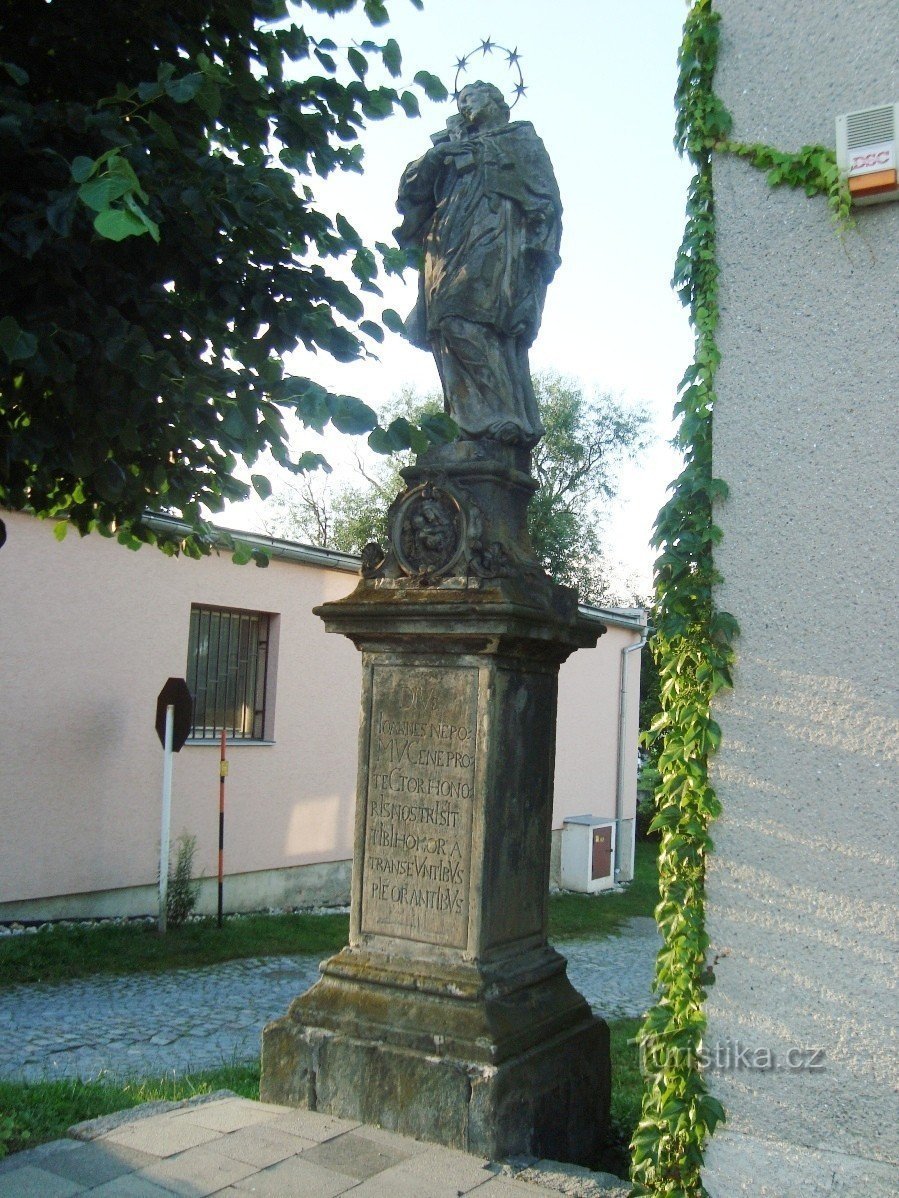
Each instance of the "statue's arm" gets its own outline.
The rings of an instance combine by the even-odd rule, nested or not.
[[[421,243],[427,226],[436,208],[435,192],[444,155],[443,148],[435,146],[430,149],[420,158],[407,166],[401,178],[396,206],[403,219],[402,224],[393,233],[402,248],[413,248]]]

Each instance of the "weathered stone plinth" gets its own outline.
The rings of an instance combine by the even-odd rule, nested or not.
[[[322,979],[263,1033],[262,1097],[380,1124],[393,1130],[496,1157],[517,1153],[594,1164],[609,1115],[608,1031],[566,978],[564,959],[547,944],[546,932],[558,666],[573,650],[596,643],[596,625],[578,619],[572,593],[552,585],[537,569],[509,568],[512,557],[527,558],[526,529],[500,510],[508,573],[490,577],[441,571],[440,561],[425,563],[417,578],[401,575],[416,547],[401,525],[416,503],[443,502],[460,540],[471,561],[471,529],[483,530],[470,493],[479,487],[515,489],[497,462],[468,479],[411,475],[410,489],[398,502],[393,548],[349,598],[317,608],[328,629],[349,636],[363,653],[363,683],[350,945],[322,966]]]

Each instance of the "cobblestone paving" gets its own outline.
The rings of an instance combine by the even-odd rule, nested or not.
[[[77,980],[62,984],[20,985],[0,992],[0,1078],[38,1080],[59,1077],[93,1078],[102,1072],[119,1076],[137,1076],[205,1069],[258,1057],[262,1025],[285,1012],[292,999],[318,978],[318,955],[244,960],[210,967],[151,975]],[[650,1003],[650,985],[659,939],[652,919],[633,919],[619,936],[596,941],[566,941],[559,946],[569,962],[569,977],[598,1013],[612,1019],[641,1014]]]

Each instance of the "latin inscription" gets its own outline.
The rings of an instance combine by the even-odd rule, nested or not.
[[[467,935],[471,828],[475,787],[477,671],[473,669],[441,670],[424,667],[375,666],[373,680],[362,904],[362,931],[463,948]]]

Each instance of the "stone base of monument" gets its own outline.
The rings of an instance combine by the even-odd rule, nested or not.
[[[420,1005],[423,995],[363,982],[346,985],[328,975],[293,1005],[288,1016],[265,1029],[262,1100],[320,1110],[497,1159],[519,1154],[595,1166],[603,1142],[609,1104],[608,1029],[582,1002],[580,1012],[570,1011],[571,1025],[553,1034],[541,1026],[534,1008],[543,1005],[533,992],[470,1004],[473,1009],[463,1010],[464,1000],[429,998],[427,1005],[442,1031],[410,1030],[370,1020],[368,1008],[400,1006]],[[486,1030],[493,1021],[491,1007],[501,1021],[537,1019],[528,1029],[539,1041],[508,1056]],[[465,1054],[452,1026],[475,1022],[484,1024],[486,1035]],[[550,1026],[561,1022],[549,1002]]]
[[[523,515],[533,482],[509,449],[461,443],[424,458],[405,474],[410,487],[393,505],[391,546],[363,558],[363,580],[351,596],[317,609],[329,630],[349,636],[363,653],[363,684],[349,947],[322,965],[322,979],[263,1032],[261,1097],[353,1118],[495,1158],[522,1153],[593,1166],[605,1137],[609,1102],[608,1032],[566,978],[564,960],[546,941],[558,668],[573,650],[594,645],[601,627],[578,616],[575,594],[549,582],[532,556]]]

